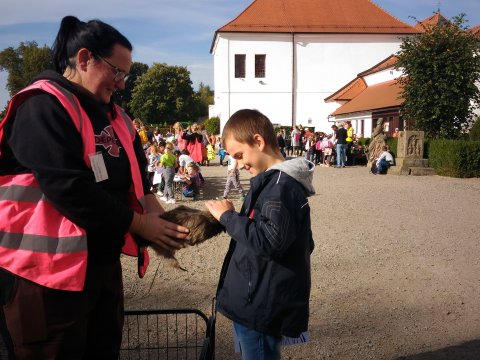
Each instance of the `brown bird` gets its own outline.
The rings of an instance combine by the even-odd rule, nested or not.
[[[209,211],[204,211],[181,205],[162,214],[160,217],[166,220],[183,226],[189,229],[190,231],[185,243],[189,245],[197,245],[217,235],[226,229],[213,217]],[[154,249],[156,253],[164,257],[164,258],[172,260],[172,266],[187,272],[185,268],[181,267],[178,261],[175,257],[175,250],[170,251],[159,246],[153,243],[150,243],[150,247]]]

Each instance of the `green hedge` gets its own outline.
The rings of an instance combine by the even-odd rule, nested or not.
[[[390,152],[394,154],[393,155],[396,159],[397,155],[397,151],[398,139],[396,138],[387,138],[385,141],[386,145],[389,146]]]
[[[361,145],[366,146],[368,146],[371,140],[371,138],[365,138],[361,137],[363,138],[358,139],[358,143]]]
[[[480,141],[450,140],[429,140],[428,153],[429,165],[435,169],[438,175],[462,178],[476,177],[480,177]]]

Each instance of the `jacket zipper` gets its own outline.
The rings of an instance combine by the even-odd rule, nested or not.
[[[248,295],[247,299],[248,303],[251,303],[252,302],[251,293],[251,270],[249,266],[248,273],[249,277],[248,284]]]

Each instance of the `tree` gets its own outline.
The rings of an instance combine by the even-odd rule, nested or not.
[[[209,106],[214,103],[214,93],[209,86],[200,82],[198,91],[195,94],[195,117],[203,117],[208,116]]]
[[[480,141],[480,116],[479,116],[474,123],[472,127],[469,132],[469,139],[473,141]]]
[[[401,49],[397,54],[398,59],[397,68],[403,70],[406,76],[402,77],[398,80],[402,88],[402,95],[405,100],[401,111],[403,116],[407,121],[412,120],[417,129],[425,131],[426,136],[432,138],[458,138],[462,132],[470,127],[474,117],[473,110],[480,104],[480,93],[475,84],[476,80],[480,79],[480,52],[475,37],[470,33],[466,31],[464,13],[449,21],[425,28],[425,32],[415,37],[409,37],[404,39],[401,45]]]
[[[140,118],[144,122],[161,124],[162,123],[172,124],[177,121],[184,121],[192,116],[194,103],[193,98],[193,89],[189,71],[184,67],[155,63],[148,70],[148,71],[137,79],[132,95],[132,99],[128,104],[134,116]]]
[[[33,42],[21,42],[18,48],[9,47],[0,52],[0,71],[8,71],[7,85],[6,87],[9,92],[10,96],[14,96],[19,91],[28,85],[34,77],[44,70],[53,69],[52,52],[48,46],[44,45],[43,47],[39,48],[36,42],[32,41]]]
[[[133,91],[135,84],[136,80],[141,76],[146,73],[148,69],[148,65],[138,62],[134,62],[130,69],[129,76],[125,84],[125,88],[116,92],[115,95],[115,102],[123,108],[124,108],[129,115],[132,115],[132,112],[128,105],[131,100]]]

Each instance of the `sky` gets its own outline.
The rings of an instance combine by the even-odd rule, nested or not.
[[[20,42],[35,41],[41,46],[46,45],[51,46],[57,33],[61,18],[67,15],[73,15],[84,21],[99,19],[113,26],[127,37],[133,45],[133,60],[144,63],[150,66],[154,63],[165,63],[169,65],[184,66],[189,70],[194,89],[197,90],[200,82],[213,88],[213,60],[210,49],[215,31],[236,17],[253,1],[251,0],[92,0],[72,1],[58,0],[2,0],[2,13],[0,17],[0,51],[9,47],[17,48]],[[447,19],[465,12],[470,27],[480,24],[480,0],[374,0],[375,3],[399,19],[410,24],[415,24],[413,17],[419,20],[429,17],[438,9]],[[8,73],[0,70],[0,111],[10,98],[5,87]]]

